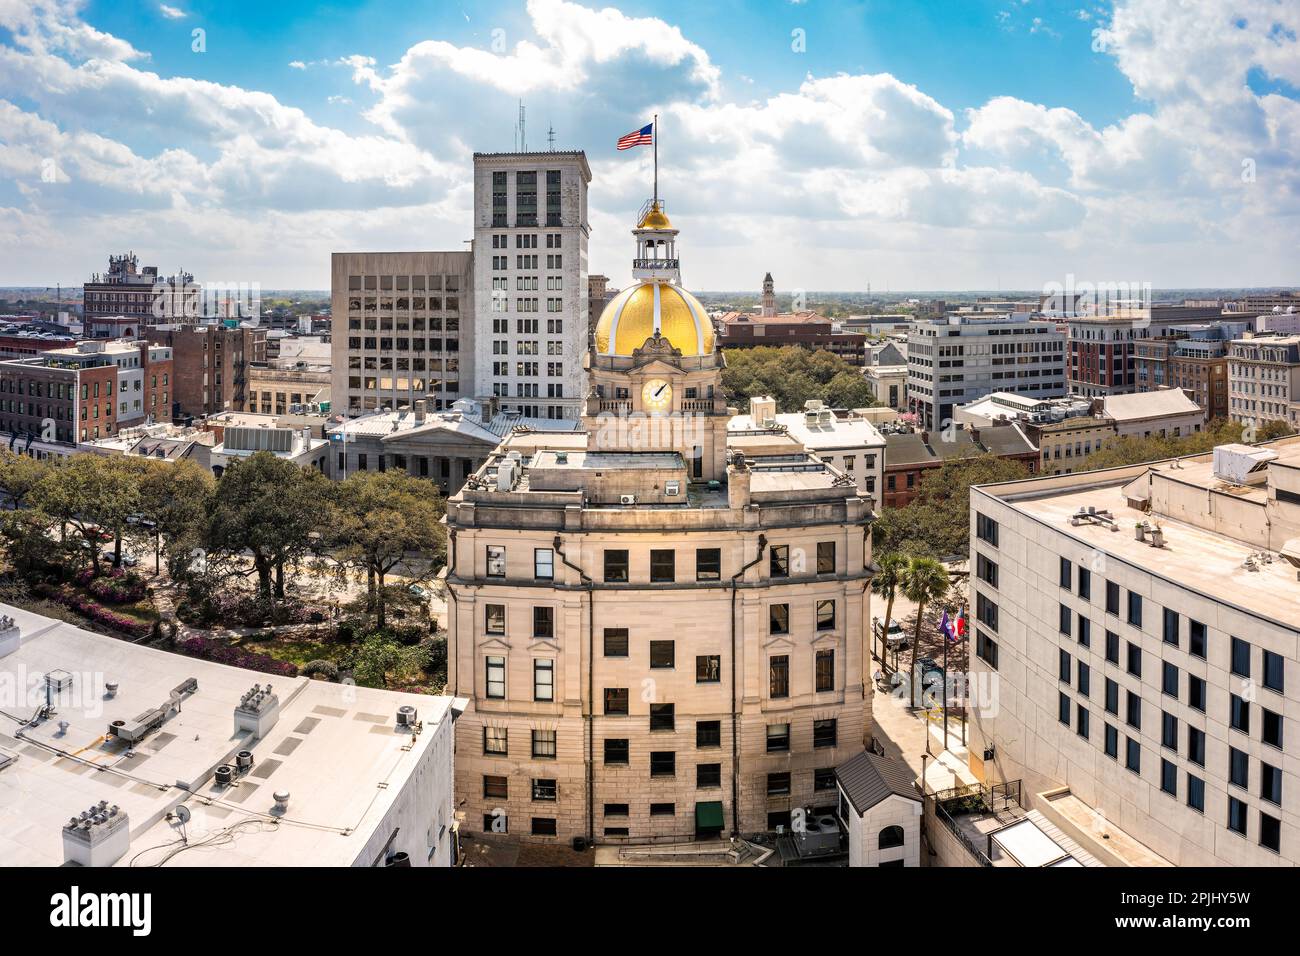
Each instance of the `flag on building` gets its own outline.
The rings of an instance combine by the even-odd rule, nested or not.
[[[621,151],[637,146],[653,144],[653,123],[620,137],[617,142],[617,149]]]

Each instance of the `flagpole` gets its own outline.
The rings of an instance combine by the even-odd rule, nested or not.
[[[654,114],[652,122],[652,138],[654,161],[654,195],[653,202],[657,205],[658,198],[657,183],[657,147],[658,143],[657,124],[657,114]]]
[[[948,751],[948,647],[951,642],[951,638],[946,632],[943,636],[944,646],[943,685],[943,717],[944,751]]]

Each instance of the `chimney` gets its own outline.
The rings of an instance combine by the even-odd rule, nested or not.
[[[417,399],[414,404],[414,421],[416,425],[420,425],[425,424],[427,412],[427,401],[424,399]]]
[[[272,692],[272,686],[269,682],[264,688],[256,684],[243,696],[234,711],[234,724],[236,733],[251,732],[258,738],[264,737],[275,725],[278,719],[280,708],[278,697]]]
[[[921,430],[921,439],[924,444],[928,445],[930,441],[930,434],[928,430]]]
[[[91,867],[107,867],[113,865],[129,850],[130,838],[128,814],[116,805],[111,806],[105,801],[100,801],[65,824],[62,831],[65,863]]]
[[[736,452],[733,457],[733,463],[727,468],[728,484],[728,505],[730,509],[743,510],[751,504],[751,481],[752,473],[749,469],[742,453]]]

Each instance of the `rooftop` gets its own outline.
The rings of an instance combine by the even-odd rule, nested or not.
[[[793,438],[812,451],[821,451],[878,446],[884,449],[885,438],[871,422],[861,418],[842,418],[834,414],[811,416],[805,413],[784,413],[775,415],[773,420]],[[752,414],[740,414],[732,417],[728,425],[729,432],[744,432],[762,428],[761,424],[755,422]],[[729,435],[727,444],[732,445],[733,437]]]
[[[1203,410],[1179,388],[1167,388],[1153,391],[1105,396],[1103,400],[1101,416],[1120,422],[1159,418],[1189,414],[1204,414]]]
[[[6,605],[0,606],[22,629],[21,647],[0,659],[0,676],[13,675],[15,686],[44,688],[40,676],[67,671],[67,687],[55,696],[55,717],[23,727],[44,702],[43,689],[35,699],[8,704],[0,715],[0,858],[10,865],[63,865],[62,831],[69,819],[102,800],[128,814],[131,847],[116,865],[200,865],[205,866],[350,865],[357,860],[434,738],[433,729],[452,716],[452,699],[283,677],[268,678],[279,701],[278,720],[259,737],[235,726],[235,708],[254,683],[268,683],[267,675],[130,644]],[[112,721],[132,723],[171,700],[179,708],[134,744],[106,733]],[[253,769],[230,786],[216,787],[213,772],[243,749],[253,753]],[[165,816],[182,804],[190,809],[190,847],[180,853],[179,831]],[[396,724],[397,707],[413,706],[424,726],[419,734]],[[289,792],[287,809],[276,813],[272,793]],[[198,683],[191,694],[182,690],[191,677]],[[115,695],[106,691],[107,681],[119,684]]]

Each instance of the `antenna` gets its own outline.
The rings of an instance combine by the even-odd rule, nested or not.
[[[519,118],[518,123],[519,137],[518,152],[527,152],[526,131],[526,110],[522,100],[519,101]]]
[[[548,142],[548,151],[554,152],[555,136],[553,125],[549,125],[548,128],[547,138]]]

